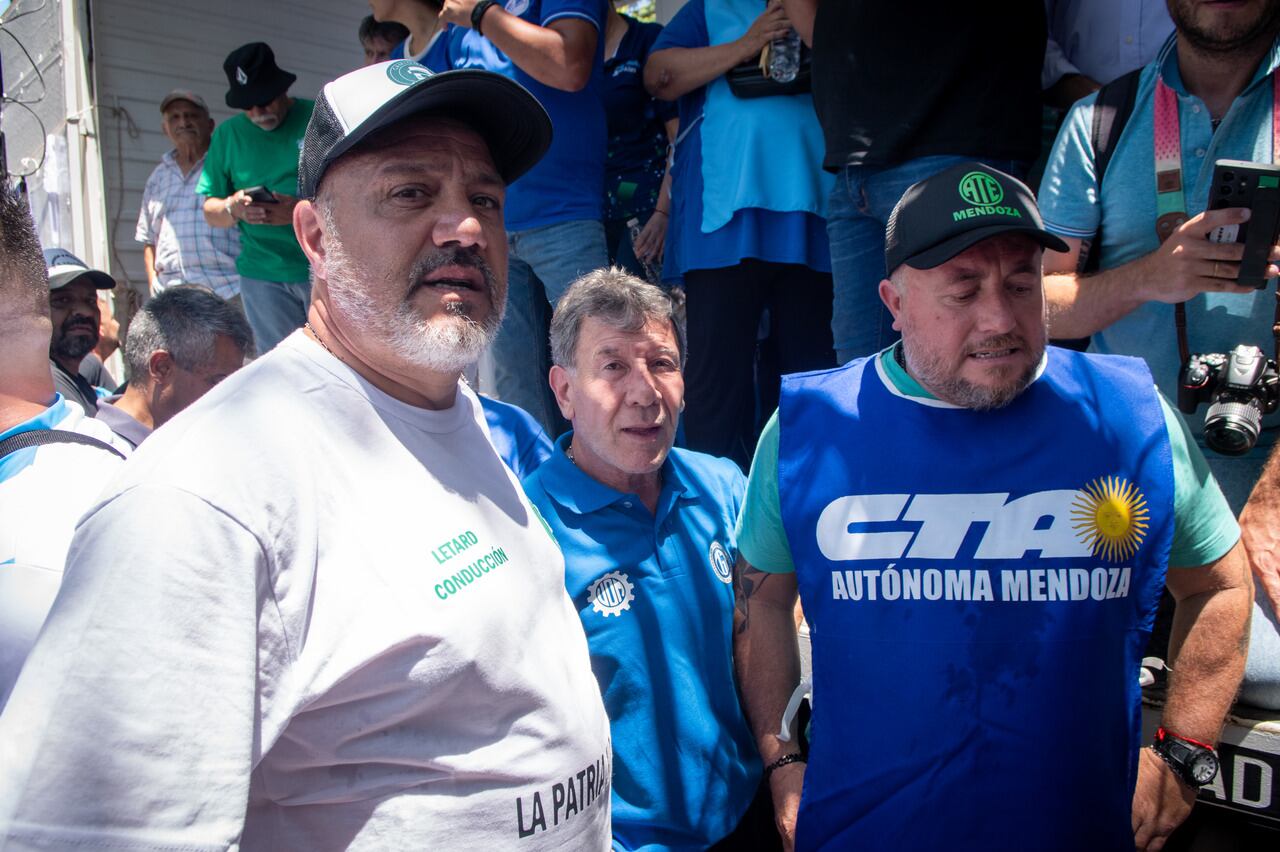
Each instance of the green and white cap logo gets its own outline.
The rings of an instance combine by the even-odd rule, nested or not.
[[[958,187],[959,194],[965,201],[974,206],[991,206],[999,204],[1003,199],[1003,188],[998,180],[986,172],[978,171],[971,171],[963,176],[960,181]]]
[[[391,81],[403,86],[408,86],[432,76],[432,72],[420,63],[410,60],[397,60],[387,65],[386,74]]]

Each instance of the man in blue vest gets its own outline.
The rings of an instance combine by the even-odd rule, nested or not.
[[[978,163],[962,163],[909,188],[888,221],[882,294],[902,343],[835,370],[790,376],[757,451],[739,524],[738,607],[734,654],[744,700],[771,786],[779,825],[802,849],[852,847],[1079,850],[1157,849],[1188,813],[1198,788],[1216,775],[1215,741],[1244,669],[1251,587],[1235,521],[1186,427],[1157,392],[1144,362],[1047,348],[1041,250],[1064,251],[1064,242],[1044,230],[1030,190],[1014,178]],[[1153,749],[1140,749],[1139,666],[1161,590],[1166,584],[1177,601],[1169,696]],[[813,715],[808,763],[775,735],[797,677],[791,614],[798,588],[813,635]]]
[[[767,849],[772,830],[767,804],[749,809],[760,782],[761,764],[734,685],[731,654],[733,529],[743,498],[744,478],[734,462],[672,447],[684,396],[685,338],[668,295],[620,270],[605,268],[577,279],[559,301],[549,330],[554,363],[549,380],[562,413],[574,427],[559,439],[550,458],[523,482],[527,495],[548,523],[565,554],[565,582],[585,629],[593,668],[602,690],[614,748],[612,832],[615,850],[703,850],[723,840],[726,848]]]

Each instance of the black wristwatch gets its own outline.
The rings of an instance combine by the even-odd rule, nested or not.
[[[1156,732],[1152,747],[1156,754],[1160,756],[1183,782],[1194,789],[1199,789],[1212,782],[1218,776],[1219,764],[1215,751],[1208,744],[1176,735],[1160,726]]]
[[[483,35],[481,28],[481,23],[485,14],[491,6],[496,5],[496,0],[479,0],[473,8],[470,17],[471,28],[478,34]]]

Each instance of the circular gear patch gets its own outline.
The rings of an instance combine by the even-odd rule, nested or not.
[[[629,580],[626,574],[618,571],[609,571],[588,586],[588,599],[593,609],[603,616],[620,615],[622,611],[629,609],[634,597],[634,586]]]

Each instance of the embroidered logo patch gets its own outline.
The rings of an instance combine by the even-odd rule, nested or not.
[[[606,617],[613,615],[620,616],[621,612],[629,609],[634,597],[634,587],[624,572],[610,571],[599,578],[588,587],[588,600],[595,611]]]
[[[403,86],[409,86],[421,80],[431,77],[432,73],[429,69],[416,61],[408,60],[397,60],[387,67],[386,74],[391,81]]]
[[[964,200],[973,206],[991,206],[999,204],[1003,198],[1003,190],[1000,182],[988,174],[980,171],[974,171],[966,174],[961,180],[958,187],[959,193]]]
[[[730,584],[732,580],[732,561],[725,547],[717,541],[713,541],[710,546],[708,555],[711,567],[717,578],[726,584]]]

